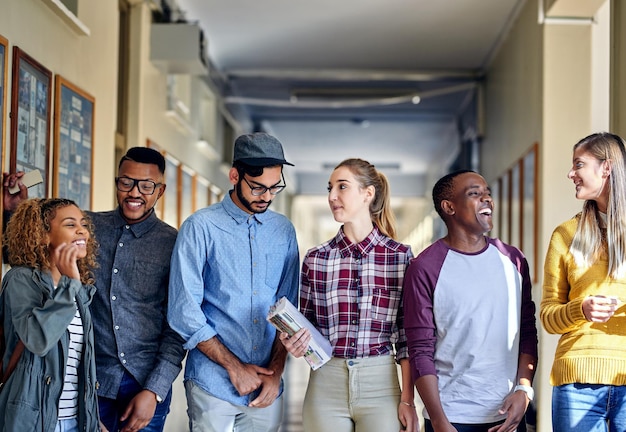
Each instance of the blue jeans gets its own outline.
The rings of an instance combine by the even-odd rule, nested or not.
[[[603,432],[607,431],[614,432],[622,432],[626,430],[626,386],[619,386],[595,384],[582,384],[575,383],[553,387],[552,404],[552,420],[554,432]]]
[[[78,422],[76,418],[71,418],[73,419],[68,419],[58,420],[58,421],[55,428],[55,432],[79,432]]]
[[[116,399],[112,399],[99,397],[98,400],[100,419],[110,432],[116,432],[124,426],[119,420],[130,402],[143,388],[128,372],[125,372],[120,385]],[[141,431],[152,432],[162,432],[169,409],[171,401],[171,388],[167,395],[162,402],[157,404],[154,416],[149,424]]]

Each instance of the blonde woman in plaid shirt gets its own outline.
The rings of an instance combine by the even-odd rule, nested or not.
[[[372,432],[406,430],[413,432],[418,430],[418,420],[414,404],[414,392],[409,369],[408,354],[403,326],[402,291],[404,273],[412,255],[410,247],[395,241],[395,222],[390,208],[389,187],[386,177],[371,164],[361,159],[346,159],[335,168],[328,183],[328,201],[335,220],[343,224],[334,238],[308,251],[304,259],[301,275],[301,311],[330,342],[333,348],[333,357],[330,362],[311,374],[304,402],[303,419],[305,432]],[[286,348],[297,358],[307,351],[310,333],[303,329],[290,338],[282,334],[281,339]],[[397,362],[401,365],[402,387],[398,381]]]

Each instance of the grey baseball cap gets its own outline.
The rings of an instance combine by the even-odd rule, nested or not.
[[[252,166],[263,167],[281,165],[293,165],[285,160],[282,145],[278,139],[266,133],[258,132],[257,133],[245,134],[238,137],[235,142],[234,151],[234,161],[239,161]]]

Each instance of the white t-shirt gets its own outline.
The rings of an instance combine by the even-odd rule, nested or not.
[[[78,368],[80,364],[82,356],[84,341],[84,337],[82,319],[77,308],[75,315],[68,328],[69,333],[68,362],[67,362],[63,388],[59,404],[58,419],[64,419],[76,418],[78,410]]]

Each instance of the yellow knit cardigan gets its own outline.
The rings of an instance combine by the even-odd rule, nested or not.
[[[556,351],[550,379],[551,384],[555,386],[571,383],[580,383],[614,385],[626,385],[626,278],[618,280],[607,277],[608,263],[606,256],[588,268],[581,268],[576,265],[569,250],[579,219],[575,217],[557,227],[552,234],[544,266],[543,297],[540,306],[540,319],[546,331],[553,334],[561,334]],[[617,296],[621,303],[614,316],[605,323],[595,323],[587,321],[582,311],[582,301],[589,295]]]

